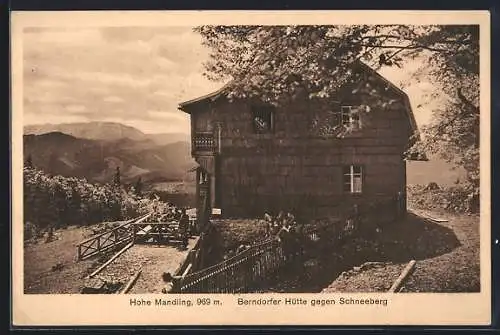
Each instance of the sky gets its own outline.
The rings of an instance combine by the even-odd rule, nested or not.
[[[69,122],[105,121],[119,122],[134,127],[146,133],[189,132],[189,116],[177,109],[179,103],[211,92],[220,88],[222,84],[209,81],[202,76],[202,65],[209,53],[201,44],[201,37],[192,31],[192,27],[98,27],[94,28],[26,28],[23,37],[23,70],[24,124],[64,123]],[[379,72],[407,92],[413,107],[417,123],[421,126],[429,121],[432,103],[422,106],[422,99],[434,88],[431,82],[407,82],[408,74],[422,65],[416,62],[402,68],[384,69]]]

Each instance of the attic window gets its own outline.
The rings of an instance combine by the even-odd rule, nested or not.
[[[255,105],[257,106],[252,106],[252,120],[254,132],[258,134],[272,133],[274,130],[274,107],[270,106]]]
[[[346,127],[352,128],[356,129],[361,127],[360,116],[357,107],[344,105],[345,106],[341,106],[341,113],[340,124]]]

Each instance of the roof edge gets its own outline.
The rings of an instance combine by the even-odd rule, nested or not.
[[[209,99],[213,101],[223,94],[224,94],[227,88],[228,88],[232,81],[224,85],[219,89],[217,90],[202,96],[189,100],[182,102],[178,104],[178,109],[185,112],[189,114],[190,112],[186,110],[186,107],[190,107],[189,106]]]
[[[411,105],[411,103],[408,94],[389,80],[382,75],[377,71],[362,61],[358,60],[357,63],[363,67],[376,75],[380,79],[401,95],[403,96],[408,118],[410,125],[412,134],[409,139],[414,138],[416,139],[413,141],[410,140],[410,147],[416,141],[420,141],[421,137]],[[421,152],[419,157],[410,157],[405,160],[418,161],[427,161],[429,160],[425,152]]]

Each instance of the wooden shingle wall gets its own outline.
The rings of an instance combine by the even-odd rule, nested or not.
[[[402,97],[387,89],[380,83],[381,87],[374,87],[382,97],[378,101],[382,103],[361,114],[362,129],[340,135],[321,131],[332,120],[332,111],[339,110],[341,103],[357,105],[372,103],[373,97],[360,94],[356,95],[345,91],[340,95],[327,100],[300,99],[276,109],[274,119],[274,132],[270,134],[254,134],[252,121],[251,102],[243,100],[231,102],[223,98],[208,104],[199,104],[200,111],[192,114],[192,128],[193,132],[211,130],[218,122],[221,126],[221,152],[217,159],[218,168],[217,183],[219,203],[224,217],[261,217],[265,211],[276,212],[280,210],[290,211],[302,215],[338,215],[355,204],[367,204],[394,198],[399,191],[404,191],[406,183],[406,168],[402,156],[407,146],[410,128]],[[362,165],[364,170],[363,195],[344,194],[342,186],[342,166],[351,164]]]

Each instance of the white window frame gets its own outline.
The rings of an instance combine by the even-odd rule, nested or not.
[[[361,128],[361,120],[359,114],[357,114],[357,110],[358,108],[357,106],[347,105],[343,105],[341,106],[340,117],[340,122],[342,126],[352,127],[357,121],[357,128]],[[348,116],[348,121],[345,121],[344,116]],[[347,109],[349,111],[344,111]]]
[[[364,171],[363,166],[359,165],[351,165],[347,166],[343,166],[349,168],[349,172],[348,173],[344,173],[344,168],[343,171],[343,177],[342,181],[343,185],[343,190],[345,190],[344,187],[347,183],[344,182],[344,178],[345,176],[349,176],[349,191],[345,191],[343,192],[348,192],[351,194],[361,194],[363,191],[363,182],[364,180],[363,175]],[[355,191],[354,184],[355,186],[354,181],[356,177],[360,177],[360,189]],[[356,167],[359,168],[359,173],[353,171]]]

